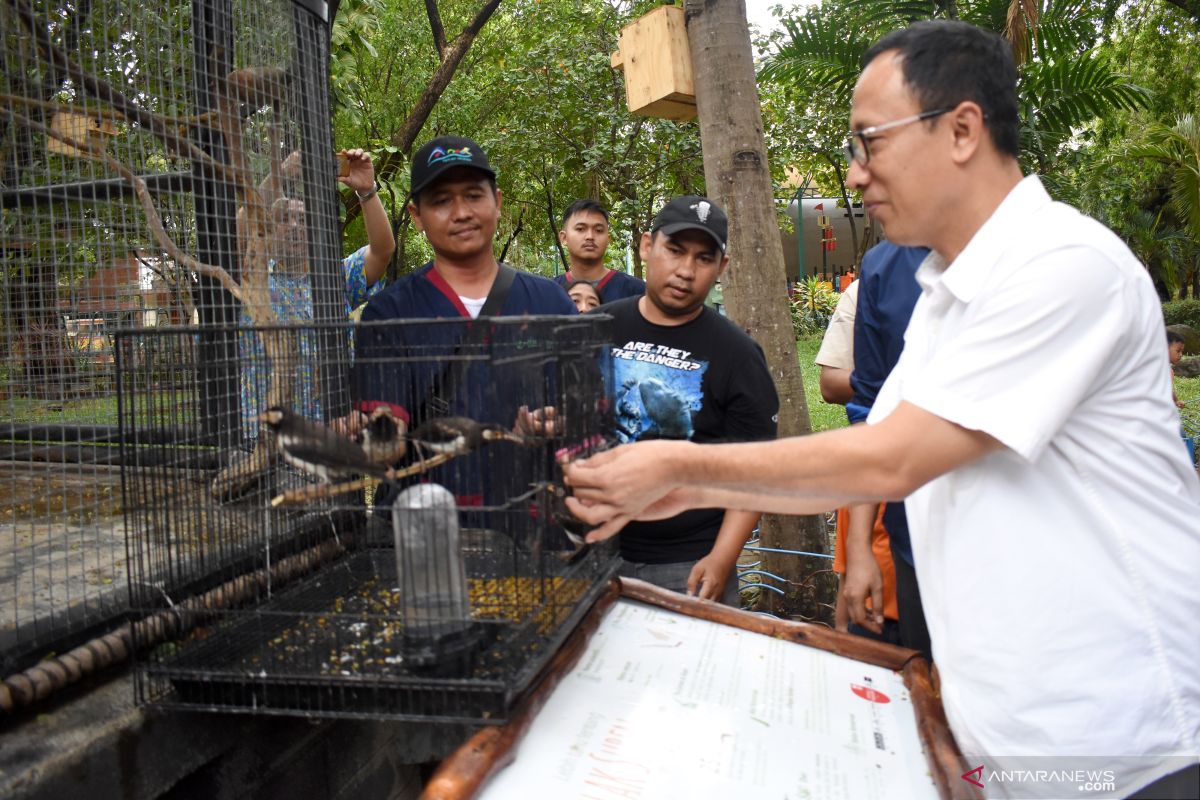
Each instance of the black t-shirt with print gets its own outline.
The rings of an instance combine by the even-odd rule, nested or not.
[[[660,326],[645,320],[638,307],[639,298],[631,297],[601,306],[597,311],[612,315],[613,392],[619,439],[624,442],[661,438],[707,443],[774,439],[779,401],[761,346],[732,322],[706,307],[696,318],[680,326]],[[694,561],[708,554],[714,543],[725,513],[722,509],[696,509],[661,521],[629,523],[620,534],[621,554],[628,560],[644,563],[669,563]]]

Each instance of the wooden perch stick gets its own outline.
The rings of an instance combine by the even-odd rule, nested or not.
[[[365,488],[372,479],[362,478],[352,481],[335,484],[326,483],[309,485],[298,489],[285,491],[272,499],[271,503],[272,507],[301,504],[310,501],[361,490]],[[390,469],[385,480],[394,481],[422,473],[445,463],[455,457],[450,454],[439,454],[402,469]]]

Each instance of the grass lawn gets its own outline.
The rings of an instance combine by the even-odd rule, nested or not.
[[[814,432],[818,432],[848,426],[848,420],[843,406],[826,403],[821,397],[819,386],[820,369],[813,363],[821,342],[821,335],[799,338],[797,344],[798,357],[804,380],[805,393]]]
[[[112,394],[105,396],[68,398],[57,401],[17,397],[0,401],[0,422],[54,424],[118,425],[118,399]],[[132,397],[140,425],[190,418],[193,401],[191,396],[173,403],[172,395],[165,391],[151,393],[140,393]],[[125,413],[130,414],[135,409],[127,408]]]
[[[1182,378],[1176,377],[1174,383],[1176,392],[1178,399],[1185,402],[1197,400],[1200,400],[1200,378]]]

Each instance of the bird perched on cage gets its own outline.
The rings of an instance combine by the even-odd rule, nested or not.
[[[509,441],[521,444],[525,443],[525,438],[499,425],[492,423],[481,423],[466,417],[451,416],[434,418],[424,422],[407,435],[407,439],[423,451],[440,456],[455,457],[474,451],[486,443],[497,441]]]
[[[407,444],[403,422],[395,417],[390,407],[383,404],[373,409],[366,424],[359,435],[361,446],[367,458],[375,464],[390,465],[399,461],[406,452]]]
[[[574,550],[563,557],[567,564],[573,563],[587,554],[590,546],[585,539],[587,532],[592,528],[588,524],[574,516],[566,506],[565,499],[569,494],[569,490],[561,484],[546,484],[544,488],[549,498],[549,509],[551,517],[554,521],[558,522]]]
[[[387,465],[370,459],[362,447],[350,439],[315,421],[306,418],[286,408],[272,407],[258,417],[274,434],[276,447],[286,463],[329,482],[354,475],[365,475],[383,480],[389,476]]]

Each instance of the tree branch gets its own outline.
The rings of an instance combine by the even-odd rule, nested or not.
[[[405,122],[391,140],[391,144],[404,152],[409,151],[437,102],[449,84],[458,66],[483,26],[497,9],[502,0],[489,0],[447,48],[445,54]]]
[[[543,186],[546,202],[546,210],[549,223],[549,228],[561,262],[565,271],[569,271],[570,265],[562,244],[555,232],[558,224],[555,218],[553,194],[546,172],[546,166],[543,160],[541,175],[541,181]]]
[[[90,105],[86,103],[46,101],[19,95],[0,93],[0,102],[53,112],[67,112],[80,114],[90,118],[121,122],[129,121],[128,117],[117,111]],[[173,117],[158,115],[165,123],[184,127],[197,124],[210,124],[216,122],[217,116],[213,111],[186,117]]]
[[[433,37],[433,41],[440,60],[445,60],[447,46],[444,28],[437,5],[436,0],[425,0],[426,13],[429,21]]]
[[[523,229],[523,219],[526,208],[522,205],[521,209],[519,213],[517,223],[513,230],[505,242],[498,258],[499,262],[503,262],[511,245],[519,234]]]
[[[1200,0],[1166,0],[1166,2],[1178,8],[1190,16],[1195,22],[1200,23]]]
[[[170,257],[183,267],[218,281],[240,302],[244,303],[242,289],[227,271],[219,266],[203,263],[183,252],[166,232],[161,219],[151,199],[146,183],[122,163],[104,151],[96,148],[90,142],[82,142],[53,130],[15,111],[9,111],[16,121],[49,137],[53,138],[103,161],[132,185],[144,212],[153,237]]]
[[[488,0],[463,30],[445,50],[440,62],[414,106],[397,132],[392,135],[390,143],[404,153],[409,153],[417,137],[438,101],[448,86],[456,70],[479,32],[498,8],[502,0]],[[402,158],[394,154],[389,154],[376,164],[376,175],[385,181],[395,174]],[[358,209],[351,209],[347,217],[348,221],[354,218]],[[427,0],[427,6],[435,1]]]
[[[30,4],[17,0],[9,0],[9,5],[19,17],[49,65],[62,70],[89,95],[115,109],[129,120],[136,122],[154,135],[175,152],[203,165],[225,180],[238,183],[241,176],[231,174],[229,170],[195,145],[185,137],[172,130],[162,117],[136,105],[111,85],[88,72],[69,58],[66,52],[55,46],[44,26],[39,25]]]

